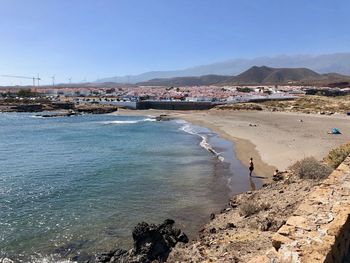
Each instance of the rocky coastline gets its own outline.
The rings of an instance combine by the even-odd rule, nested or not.
[[[129,250],[117,248],[111,251],[92,256],[88,263],[157,263],[166,262],[170,263],[187,262],[248,262],[258,255],[271,248],[271,239],[284,224],[315,186],[320,185],[323,181],[316,179],[302,179],[290,171],[280,172],[273,178],[272,182],[264,184],[261,189],[250,191],[233,196],[218,214],[208,214],[208,222],[199,230],[196,238],[190,241],[184,232],[174,227],[174,220],[168,219],[159,225],[150,224],[143,222],[136,225],[132,233],[133,243],[133,248]],[[71,259],[79,262],[79,257]]]
[[[321,183],[319,180],[302,179],[289,172],[283,172],[270,183],[264,184],[262,188],[258,190],[245,192],[232,197],[224,209],[218,214],[210,214],[210,221],[199,232],[198,237],[194,240],[187,244],[180,244],[175,247],[170,254],[167,261],[172,263],[179,262],[248,262],[258,254],[271,248],[271,238],[293,213],[299,205],[310,192],[313,187]]]
[[[51,112],[55,111],[57,113],[48,113],[39,116],[44,117],[67,117],[75,115],[84,114],[105,114],[114,112],[118,110],[117,106],[97,104],[90,104],[80,105],[70,102],[57,102],[45,101],[33,103],[31,102],[25,102],[17,101],[15,102],[9,102],[0,104],[0,112],[38,112]]]
[[[143,222],[137,224],[132,232],[133,244],[133,249],[128,250],[117,248],[111,251],[102,253],[97,255],[92,259],[87,262],[91,263],[139,263],[162,262],[166,262],[170,252],[177,243],[188,243],[189,240],[186,234],[179,229],[174,227],[175,221],[171,219],[166,219],[162,224],[156,225]],[[79,260],[79,258],[72,258],[73,261]]]

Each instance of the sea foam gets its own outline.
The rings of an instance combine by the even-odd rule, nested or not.
[[[200,146],[207,150],[207,151],[211,153],[216,157],[222,162],[224,161],[224,157],[219,154],[208,142],[207,137],[196,132],[191,126],[191,125],[186,122],[182,122],[185,123],[180,129],[181,130],[187,133],[198,136],[202,139],[200,143]]]
[[[108,124],[106,125],[111,124],[134,124],[144,122],[153,122],[157,120],[153,118],[143,118],[145,119],[137,120],[121,120],[107,121],[100,122],[103,124]]]

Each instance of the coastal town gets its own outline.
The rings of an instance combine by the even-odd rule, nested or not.
[[[213,105],[255,101],[278,100],[290,100],[305,95],[313,95],[317,94],[333,96],[350,94],[350,88],[317,87],[309,86],[271,85],[237,86],[207,86],[173,87],[136,86],[126,85],[118,85],[118,87],[90,86],[70,86],[62,85],[62,87],[5,87],[0,90],[0,102],[1,104],[14,99],[19,103],[26,98],[33,103],[44,98],[52,102],[69,103],[84,105],[94,104],[95,105],[111,105],[134,109],[137,109],[137,102],[146,101],[175,103],[190,102],[194,105],[197,103],[209,103]]]

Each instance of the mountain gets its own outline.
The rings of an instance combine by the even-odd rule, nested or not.
[[[233,59],[222,62],[188,68],[187,69],[168,71],[152,71],[136,75],[99,79],[97,82],[101,82],[134,83],[142,82],[158,78],[168,78],[194,76],[213,75],[236,75],[254,66],[265,66],[277,68],[308,68],[321,74],[324,73],[332,72],[340,74],[350,75],[350,53],[334,53],[336,54],[315,55],[317,56],[309,55],[290,55],[292,56],[283,55],[271,57],[261,57],[250,59]]]
[[[187,77],[165,78],[152,79],[152,80],[137,83],[137,85],[148,86],[189,86],[212,85],[214,84],[219,85],[238,85],[283,84],[287,84],[291,82],[295,84],[314,85],[326,85],[339,82],[350,82],[350,76],[347,76],[336,73],[332,73],[320,74],[307,68],[275,68],[264,66],[253,66],[251,68],[236,76],[207,75],[198,77]]]
[[[208,85],[219,84],[228,80],[231,79],[231,76],[209,75],[203,75],[205,76],[195,77],[187,77],[165,78],[159,78],[150,80],[145,82],[140,82],[136,85],[153,86],[191,86]]]
[[[292,81],[296,82],[319,79],[323,76],[309,69],[305,68],[273,68],[265,66],[257,67],[259,66],[253,66],[253,67],[242,73],[225,81],[225,83],[238,84],[270,84],[287,83]]]

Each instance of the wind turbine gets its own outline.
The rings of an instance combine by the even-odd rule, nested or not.
[[[52,81],[52,85],[54,88],[55,84],[55,75],[51,77]]]

